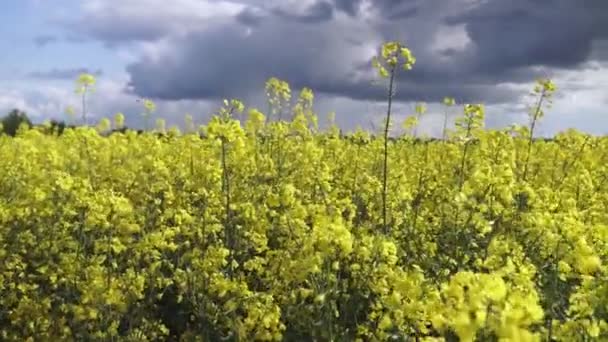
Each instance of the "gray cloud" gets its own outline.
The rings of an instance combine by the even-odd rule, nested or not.
[[[88,40],[101,40],[109,46],[119,43],[126,43],[134,41],[154,41],[163,37],[170,29],[164,24],[146,20],[145,18],[123,18],[118,16],[114,18],[96,18],[86,17],[79,21],[72,24],[72,28],[79,27],[83,28],[80,33],[71,35],[68,39],[75,41],[85,42]]]
[[[404,19],[415,16],[419,10],[418,5],[419,1],[413,0],[377,0],[371,1],[374,10],[379,13],[381,18],[392,20]],[[362,9],[366,3],[364,0],[332,0],[335,7],[351,16],[356,17],[361,13]],[[437,5],[438,0],[429,0]]]
[[[33,40],[35,45],[39,47],[43,47],[51,43],[58,41],[58,37],[51,35],[38,35],[40,36],[36,36]]]
[[[284,79],[297,88],[308,86],[321,93],[366,100],[383,100],[386,92],[382,87],[372,86],[371,54],[382,36],[388,37],[399,25],[407,29],[423,25],[418,35],[410,40],[415,55],[422,55],[412,73],[403,73],[399,80],[397,98],[404,101],[411,100],[439,101],[446,95],[454,96],[464,101],[504,102],[516,98],[519,93],[504,87],[486,87],[495,81],[477,75],[465,76],[473,67],[464,63],[445,62],[428,48],[428,41],[436,32],[441,16],[431,20],[425,17],[431,8],[419,9],[411,4],[397,7],[407,9],[416,8],[416,13],[421,12],[421,17],[410,23],[395,21],[383,26],[381,18],[376,22],[366,26],[357,21],[341,22],[336,20],[307,26],[304,22],[284,22],[284,13],[278,18],[266,17],[263,22],[255,20],[256,27],[250,36],[243,35],[238,27],[228,24],[192,34],[174,41],[173,50],[161,57],[160,61],[142,60],[128,67],[134,92],[138,95],[170,100],[183,99],[213,99],[232,96],[243,97],[252,92],[260,92],[264,82],[269,77],[276,76]],[[249,9],[239,15],[240,21],[250,25],[253,10]],[[494,75],[527,80],[523,71],[516,71],[509,75]],[[390,5],[398,2],[385,1],[382,10],[388,13]]]
[[[393,20],[407,18],[415,16],[418,12],[418,8],[413,7],[415,8],[408,8],[397,11],[388,15],[387,18]]]
[[[382,17],[391,20],[395,20],[406,19],[414,16],[418,14],[422,5],[423,7],[423,2],[415,0],[376,0],[374,4]],[[436,7],[438,4],[438,0],[427,0],[427,3],[434,2]]]
[[[169,36],[182,34],[194,30],[200,30],[205,27],[213,25],[218,18],[228,15],[235,16],[246,7],[237,1],[187,0],[175,0],[169,3],[163,0],[126,0],[119,2],[108,2],[93,0],[81,0],[81,15],[66,17],[55,21],[68,31],[68,39],[75,41],[101,41],[108,47],[114,47],[119,44],[129,44],[135,42],[153,42]]]
[[[287,24],[282,20],[266,20],[248,36],[242,34],[242,28],[229,24],[212,28],[203,32],[194,33],[175,41],[174,49],[157,61],[143,60],[128,67],[134,89],[137,94],[165,99],[210,99],[231,96],[245,96],[251,91],[259,92],[267,78],[275,76],[287,80],[295,87],[309,86],[318,91],[337,92],[359,92],[358,98],[364,96],[366,88],[371,88],[367,79],[357,76],[354,65],[364,60],[361,56],[367,48],[353,45],[341,37],[362,38],[355,25],[347,24],[343,27],[320,23],[315,25],[297,24]]]
[[[254,8],[248,7],[240,12],[236,17],[237,22],[241,23],[241,24],[254,27],[259,25],[262,21],[265,15],[264,15],[263,11]]]
[[[364,0],[334,0],[334,4],[338,9],[343,11],[351,16],[355,16],[359,14],[360,8],[363,1]]]
[[[295,90],[307,85],[326,98],[341,97],[340,105],[385,100],[386,88],[371,84],[374,79],[370,59],[382,41],[403,40],[418,59],[412,71],[400,73],[397,79],[397,99],[402,102],[413,101],[439,102],[444,96],[453,96],[460,102],[480,102],[503,105],[505,112],[517,110],[529,89],[515,86],[529,83],[540,76],[555,76],[561,70],[583,70],[590,67],[586,62],[608,60],[608,2],[599,0],[576,2],[569,0],[514,0],[510,1],[432,0],[309,0],[305,1],[269,0],[265,2],[251,0],[207,1],[212,6],[228,6],[218,16],[201,18],[203,10],[197,11],[193,0],[178,0],[193,9],[176,11],[148,9],[136,16],[133,5],[144,0],[125,0],[114,7],[103,6],[78,18],[76,26],[88,37],[106,44],[163,41],[163,48],[126,67],[130,77],[130,91],[135,95],[170,101],[183,100],[216,100],[227,97],[254,98],[263,92],[263,83],[273,76],[287,80]],[[501,118],[494,122],[509,122],[512,118]]]
[[[468,56],[476,59],[475,69],[480,73],[487,74],[502,70],[520,67],[540,65],[555,67],[572,67],[585,61],[591,51],[591,45],[596,33],[593,29],[592,13],[579,3],[566,0],[545,0],[541,1],[519,0],[495,1],[486,2],[467,13],[447,18],[446,24],[465,24],[467,32],[474,45],[474,49],[467,51]]]
[[[294,14],[282,8],[275,8],[271,11],[276,15],[285,19],[294,21],[302,23],[307,23],[312,24],[327,21],[333,19],[333,8],[332,4],[326,1],[318,1],[309,6],[304,13],[298,14]]]
[[[593,48],[604,46],[598,42],[605,38],[608,27],[608,17],[608,2],[593,0],[581,4],[565,0],[541,0],[485,1],[468,8],[463,1],[453,1],[450,8],[446,1],[432,0],[425,3],[420,2],[414,6],[419,9],[418,17],[427,17],[414,31],[416,35],[406,35],[407,29],[401,34],[396,24],[386,21],[378,26],[386,40],[395,39],[411,42],[412,50],[419,60],[412,71],[402,75],[401,80],[410,79],[416,83],[430,87],[429,93],[446,85],[485,86],[492,88],[501,83],[528,83],[539,77],[552,77],[557,70],[574,70],[586,68],[585,62],[591,59]],[[422,39],[428,39],[434,28],[446,25],[455,30],[463,26],[469,40],[462,49],[449,47],[436,52]],[[518,100],[502,91],[498,94],[491,90],[475,92],[485,100],[496,98],[501,102]],[[445,3],[445,11],[434,12],[438,3]],[[608,59],[608,54],[596,52],[595,59]],[[386,1],[385,3],[403,4],[415,1]],[[389,6],[384,6],[382,10],[388,10]],[[406,25],[407,20],[398,25]]]

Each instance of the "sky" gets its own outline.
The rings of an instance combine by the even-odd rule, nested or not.
[[[496,128],[527,121],[528,108],[536,99],[529,95],[538,77],[550,77],[559,88],[538,129],[538,134],[548,136],[572,127],[596,135],[608,134],[608,0],[203,0],[1,0],[0,9],[0,115],[16,108],[26,111],[35,122],[51,119],[67,120],[66,107],[79,108],[79,96],[74,92],[77,75],[86,71],[95,75],[98,83],[88,101],[89,117],[93,120],[123,112],[130,127],[142,125],[140,97],[152,99],[158,106],[154,116],[164,118],[169,125],[183,123],[185,114],[191,114],[199,124],[204,124],[226,98],[239,98],[248,106],[266,110],[264,82],[272,76],[289,82],[295,95],[304,86],[315,91],[315,109],[323,123],[329,112],[336,112],[336,123],[347,132],[356,128],[379,129],[386,112],[386,83],[378,78],[371,66],[371,60],[383,42],[397,40],[409,47],[417,60],[412,70],[398,74],[396,85],[395,125],[414,113],[416,102],[427,102],[428,112],[421,120],[419,132],[440,136],[444,109],[440,102],[447,96],[454,97],[457,103],[483,103],[486,107],[486,126]],[[462,106],[450,109],[450,121],[462,112]]]

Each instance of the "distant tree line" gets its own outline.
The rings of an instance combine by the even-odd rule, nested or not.
[[[55,119],[51,119],[48,125],[35,125],[24,111],[17,109],[13,109],[6,115],[0,119],[0,135],[4,134],[15,137],[20,127],[24,125],[30,128],[38,126],[39,127],[45,127],[44,132],[55,135],[61,135],[67,129],[72,129],[77,127],[76,125],[68,124],[64,121],[60,121]],[[126,131],[130,129],[126,126],[120,129],[113,129],[110,133]]]
[[[46,126],[44,130],[46,133],[54,135],[61,135],[67,129],[72,129],[77,127],[76,125],[64,123],[66,122],[53,119],[50,120],[49,125],[34,125],[28,116],[24,111],[17,109],[13,109],[6,115],[0,119],[0,135],[4,134],[15,137],[21,125],[25,125],[29,128],[37,126],[41,127]],[[443,140],[438,138],[414,138],[415,143],[430,143]],[[114,133],[123,133],[132,129],[125,126],[119,129],[114,129],[103,135],[108,135]],[[344,134],[340,129],[340,137],[350,140],[357,140],[352,135]],[[535,138],[534,140],[552,141],[552,138],[546,138]],[[400,138],[389,137],[389,140],[394,141]],[[369,141],[361,141],[357,143],[365,144],[369,143]],[[135,130],[139,134],[143,133],[143,130]],[[376,134],[372,134],[371,138],[377,138]],[[156,133],[160,136],[164,136],[166,134],[160,133]],[[202,134],[201,138],[205,138]]]
[[[25,112],[18,109],[14,109],[0,120],[0,126],[2,129],[2,133],[12,136],[15,136],[20,126],[24,124],[31,128],[33,126],[31,121]]]

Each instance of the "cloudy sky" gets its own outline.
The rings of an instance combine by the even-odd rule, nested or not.
[[[124,112],[130,125],[139,125],[142,108],[136,98],[152,98],[159,105],[155,115],[165,118],[169,124],[181,124],[185,113],[191,113],[200,124],[217,109],[223,98],[240,98],[248,105],[265,109],[263,85],[268,78],[274,76],[288,81],[295,91],[305,86],[314,89],[316,96],[315,107],[322,119],[335,110],[338,124],[347,130],[360,126],[367,128],[380,125],[385,111],[385,87],[375,76],[370,61],[383,41],[398,40],[410,47],[417,60],[413,70],[398,76],[396,118],[402,120],[413,112],[416,101],[428,102],[429,113],[423,120],[421,129],[430,134],[439,134],[442,122],[441,98],[452,95],[460,103],[486,103],[487,126],[493,127],[526,122],[526,107],[535,101],[528,95],[537,77],[551,77],[560,89],[540,128],[541,134],[548,135],[571,127],[595,134],[608,134],[608,0],[238,0],[1,0],[0,9],[0,114],[15,108],[24,109],[37,122],[48,118],[65,119],[65,107],[78,105],[78,98],[74,91],[74,80],[80,72],[86,71],[97,75],[98,87],[90,99],[91,116],[111,116],[118,111]]]

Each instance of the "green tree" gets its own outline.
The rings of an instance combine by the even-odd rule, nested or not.
[[[28,117],[26,113],[18,109],[14,109],[4,117],[1,119],[2,132],[11,136],[15,136],[19,128],[22,124],[26,124],[30,129],[32,126],[32,122]]]
[[[67,125],[65,121],[60,121],[55,119],[51,119],[49,123],[50,127],[49,128],[51,134],[55,134],[60,135],[68,128],[72,128],[75,126],[71,125]]]

